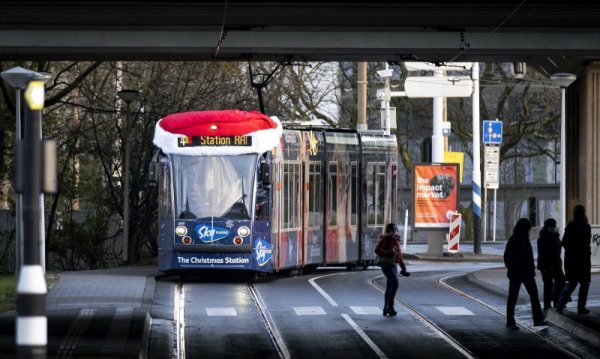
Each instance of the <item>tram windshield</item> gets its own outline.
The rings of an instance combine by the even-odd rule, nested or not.
[[[257,154],[234,156],[204,156],[200,157],[192,156],[172,155],[173,175],[174,182],[176,215],[180,218],[185,219],[212,217],[222,217],[230,219],[251,219],[251,213],[254,183],[254,177],[256,170]]]

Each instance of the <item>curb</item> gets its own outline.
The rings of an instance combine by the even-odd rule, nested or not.
[[[556,309],[551,309],[545,312],[545,319],[550,322],[573,334],[586,341],[595,345],[600,346],[600,333],[571,319],[566,315],[562,315],[556,312]],[[467,273],[465,277],[470,282],[476,285],[494,293],[500,296],[507,297],[508,294],[506,289],[489,283],[478,278],[477,273],[490,270],[491,269],[483,269]]]
[[[550,309],[546,314],[546,320],[547,320],[562,328],[587,341],[597,346],[600,346],[600,334],[594,330],[592,330],[588,327],[581,325],[567,316],[559,314],[555,309]]]
[[[412,254],[405,255],[405,258],[410,259],[429,261],[452,262],[478,262],[497,263],[501,263],[503,260],[502,256],[498,255],[470,255],[466,256],[459,253],[458,255],[456,254],[445,253],[442,255],[432,255],[425,253],[418,253]]]

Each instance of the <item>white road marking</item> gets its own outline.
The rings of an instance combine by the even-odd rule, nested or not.
[[[229,307],[216,307],[214,308],[206,308],[206,312],[208,316],[237,316],[237,312],[236,312],[235,308]]]
[[[317,315],[325,315],[327,314],[323,308],[319,306],[310,306],[306,307],[293,307],[293,309],[296,313],[298,316]]]
[[[325,299],[333,306],[338,306],[338,304],[334,301],[332,297],[327,294],[320,286],[315,283],[315,280],[326,277],[340,274],[338,273],[333,273],[335,274],[331,274],[315,277],[308,280],[308,281]]]
[[[388,357],[383,352],[367,335],[347,314],[341,314],[342,316],[359,335],[371,348],[377,355],[379,358],[383,359],[387,359]]]
[[[185,310],[184,312],[185,304],[185,293],[184,289],[183,284],[180,283],[175,286],[174,303],[174,316],[176,336],[176,359],[185,359],[186,356],[185,351]]]
[[[350,308],[355,314],[360,315],[381,315],[383,311],[379,308],[375,306],[350,306]]]
[[[468,308],[457,306],[436,306],[435,308],[444,314],[450,316],[459,316],[474,315],[474,313],[467,309]]]

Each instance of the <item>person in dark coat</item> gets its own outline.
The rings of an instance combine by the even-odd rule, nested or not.
[[[544,225],[540,232],[537,242],[538,255],[537,262],[537,267],[541,272],[543,284],[543,310],[551,309],[553,303],[555,308],[557,307],[559,298],[564,288],[565,282],[565,276],[563,272],[561,254],[562,249],[561,244],[560,237],[557,231],[557,222],[552,217],[544,221]]]
[[[515,308],[517,301],[521,284],[524,285],[530,297],[534,326],[542,326],[548,324],[544,320],[544,315],[539,300],[536,282],[535,281],[535,267],[532,247],[530,241],[529,234],[531,227],[531,223],[527,218],[522,218],[517,221],[512,234],[507,243],[504,254],[504,262],[507,268],[507,276],[509,279],[509,291],[507,301],[507,320],[506,327],[511,330],[518,330],[515,320]]]
[[[399,235],[397,233],[397,227],[393,222],[386,225],[384,234],[380,236],[380,240],[374,252],[379,256],[388,257],[392,256],[396,259],[393,264],[388,266],[382,266],[381,269],[387,280],[385,295],[384,294],[385,303],[383,311],[383,316],[394,316],[398,313],[394,309],[395,296],[399,285],[397,268],[396,264],[400,265],[401,269],[400,274],[407,277],[410,275],[403,260],[399,245],[400,241]]]
[[[585,207],[581,205],[576,205],[573,211],[573,219],[566,227],[562,242],[565,252],[565,271],[567,283],[561,295],[557,308],[557,312],[562,313],[570,296],[578,284],[580,285],[578,297],[577,310],[577,314],[586,314],[590,313],[586,306],[588,293],[591,280],[591,228],[588,222],[585,212]]]

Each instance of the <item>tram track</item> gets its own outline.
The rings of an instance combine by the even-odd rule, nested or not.
[[[453,337],[446,332],[434,322],[428,318],[407,302],[397,298],[395,298],[395,302],[401,304],[407,311],[411,315],[431,330],[437,335],[465,357],[469,359],[478,358]],[[383,293],[385,293],[385,288],[376,282],[378,281],[376,280],[385,276],[381,275],[370,279],[369,283]]]
[[[252,299],[256,306],[260,314],[264,321],[265,326],[268,333],[278,354],[281,359],[290,359],[291,356],[288,350],[285,342],[276,325],[274,321],[271,317],[261,296],[252,283],[247,284]]]
[[[440,286],[472,301],[492,311],[505,318],[507,317],[504,312],[489,304],[461,290],[446,283],[450,279],[466,275],[468,273],[459,273],[440,277],[435,280],[436,284]],[[580,358],[581,356],[571,351],[556,343],[549,338],[542,335],[538,332],[517,322],[517,325],[544,341],[563,353],[573,358]]]
[[[185,292],[183,282],[179,281],[175,286],[174,307],[174,311],[173,315],[174,319],[175,345],[175,349],[176,353],[175,358],[178,359],[186,359],[185,334]]]
[[[172,357],[176,359],[185,359],[187,354],[186,347],[186,314],[185,310],[186,306],[186,289],[190,284],[179,280],[175,285],[174,289],[173,310],[173,348],[174,354]],[[290,359],[291,356],[282,335],[271,317],[263,300],[259,292],[252,283],[247,283],[246,286],[251,300],[255,306],[276,352],[278,357],[282,359]]]

